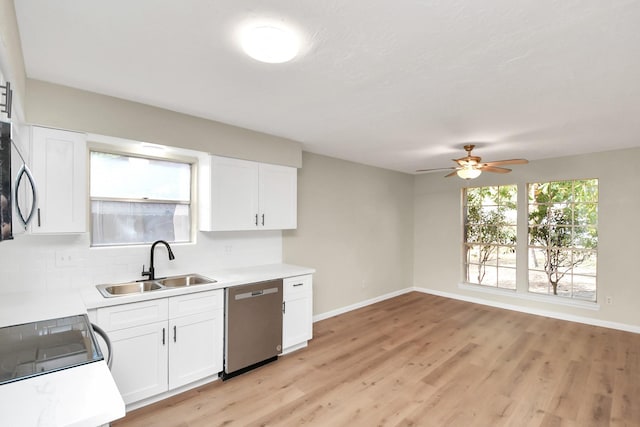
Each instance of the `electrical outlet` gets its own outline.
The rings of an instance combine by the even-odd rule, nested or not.
[[[77,265],[77,258],[78,256],[76,252],[70,251],[56,251],[55,254],[56,259],[55,263],[57,267],[72,267]]]
[[[606,302],[609,306],[610,305],[613,303],[613,298],[611,296],[607,296],[606,298]]]
[[[226,253],[232,253],[233,251],[233,245],[225,245],[225,247],[224,248]]]

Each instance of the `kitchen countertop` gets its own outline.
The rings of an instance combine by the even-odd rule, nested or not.
[[[86,309],[77,291],[68,290],[64,291],[48,292],[44,291],[34,292],[26,292],[3,294],[0,300],[0,327],[63,317],[78,314],[86,313]]]
[[[215,283],[160,290],[108,298],[103,297],[94,286],[82,290],[81,295],[87,309],[91,309],[160,298],[226,288],[250,283],[315,273],[315,269],[311,268],[287,264],[270,264],[229,269],[210,270],[204,269],[197,271],[189,271],[182,274],[189,274],[196,273],[217,281]]]
[[[81,426],[94,427],[125,416],[125,406],[105,361],[99,361],[84,365],[0,385],[0,415],[3,425],[20,426]],[[77,291],[58,291],[54,293],[43,292],[6,294],[0,298],[0,326],[7,326],[86,313],[86,308]]]

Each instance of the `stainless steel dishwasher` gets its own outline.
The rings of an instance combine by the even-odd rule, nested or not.
[[[283,280],[279,279],[227,288],[225,292],[226,296],[225,335],[225,366],[222,376],[223,380],[227,379],[277,359],[282,350],[282,324]]]

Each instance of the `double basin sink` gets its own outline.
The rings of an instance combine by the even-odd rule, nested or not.
[[[215,283],[215,280],[196,274],[187,274],[159,279],[131,282],[116,284],[105,284],[96,286],[99,292],[106,298],[151,292],[167,289],[181,288],[186,287]]]

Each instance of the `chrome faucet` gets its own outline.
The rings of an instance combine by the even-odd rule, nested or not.
[[[157,244],[161,243],[166,247],[168,252],[169,260],[173,260],[176,259],[170,246],[165,240],[159,240],[154,242],[151,246],[150,253],[150,265],[149,270],[145,271],[143,266],[143,270],[141,274],[143,276],[148,276],[148,280],[155,280],[154,257],[154,250]]]

